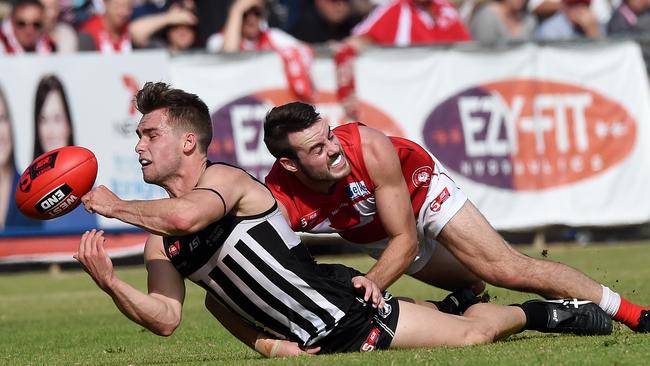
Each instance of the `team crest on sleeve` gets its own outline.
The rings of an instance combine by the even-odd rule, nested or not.
[[[412,182],[415,187],[425,187],[429,186],[432,178],[433,170],[430,166],[423,166],[418,168],[413,172],[412,177]]]

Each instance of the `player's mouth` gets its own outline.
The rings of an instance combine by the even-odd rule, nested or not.
[[[341,151],[331,162],[330,165],[329,163],[330,168],[336,168],[345,164],[345,160],[344,155]]]
[[[139,159],[140,165],[141,163],[142,169],[143,169],[152,163],[150,160],[144,159]]]

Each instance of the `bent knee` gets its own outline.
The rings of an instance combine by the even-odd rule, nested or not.
[[[464,345],[474,345],[485,344],[493,342],[496,338],[498,334],[497,329],[486,324],[478,324],[466,332],[465,336]]]

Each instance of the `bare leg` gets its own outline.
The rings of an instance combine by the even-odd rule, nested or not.
[[[513,248],[494,230],[483,216],[468,200],[465,204],[443,229],[437,238],[438,242],[445,246],[456,257],[483,280],[496,286],[522,291],[536,293],[547,298],[560,298],[573,297],[588,300],[598,304],[602,295],[602,289],[601,285],[583,273],[569,266],[559,263],[531,258],[519,252]]]
[[[522,329],[526,323],[526,318],[523,310],[517,307],[492,304],[477,304],[469,308],[464,316],[449,315],[429,308],[406,302],[400,301],[400,313],[394,339],[391,344],[391,348],[410,348],[444,346],[462,346],[488,343],[507,336]]]
[[[485,288],[485,283],[477,276],[473,273],[441,244],[437,244],[433,254],[428,263],[419,271],[413,274],[412,277],[436,287],[450,291],[454,291],[466,288],[471,288],[475,294],[481,293]]]

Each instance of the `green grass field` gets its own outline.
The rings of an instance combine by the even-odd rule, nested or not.
[[[358,365],[626,365],[645,365],[650,361],[650,335],[638,335],[617,323],[611,336],[591,337],[564,336],[525,332],[494,344],[474,347],[387,351],[364,354],[347,354],[274,360],[262,358],[232,337],[203,309],[203,291],[189,282],[182,324],[173,336],[166,338],[155,336],[122,316],[107,295],[100,291],[82,270],[69,270],[56,274],[43,272],[10,274],[0,274],[0,365],[123,365],[178,364],[182,365],[225,364],[296,365],[300,364],[331,365],[347,364]],[[605,283],[633,301],[650,304],[650,243],[577,247],[549,247],[547,259],[567,263],[585,271],[597,280]],[[389,289],[395,294],[427,299],[442,297],[445,293],[405,277]],[[142,268],[118,268],[118,277],[141,289],[146,288],[145,273]],[[518,302],[535,296],[488,287],[494,302],[504,304]],[[364,256],[320,257],[320,262],[341,262],[365,271],[373,262]],[[527,250],[528,255],[541,257],[543,253]]]

